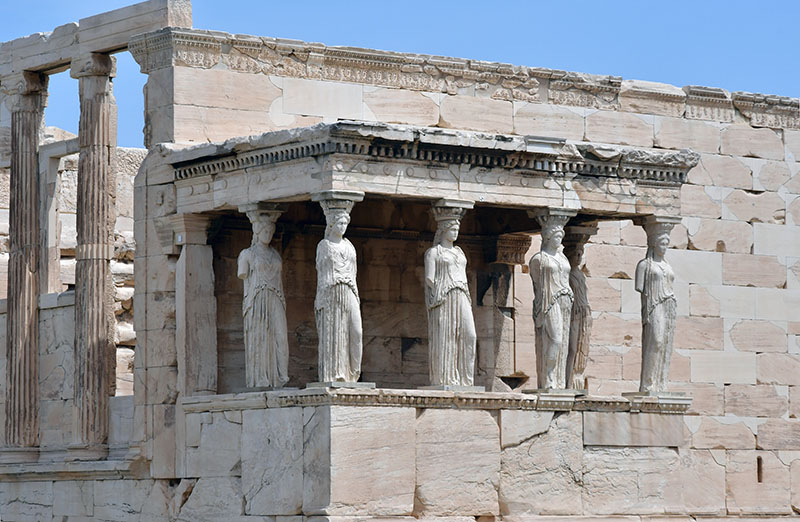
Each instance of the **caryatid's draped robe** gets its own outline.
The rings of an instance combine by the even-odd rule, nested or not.
[[[432,287],[426,288],[426,301],[428,312],[429,350],[429,366],[431,385],[473,386],[474,380],[476,345],[476,335],[466,272],[467,259],[462,250],[456,246],[449,248],[436,244],[425,253],[425,264],[433,263],[435,269]]]
[[[564,254],[558,252],[555,256],[542,250],[534,255],[529,264],[534,288],[534,319],[536,335],[537,365],[537,386],[542,389],[564,389],[566,385],[566,368],[573,299],[573,293],[569,285],[570,265]]]
[[[360,302],[356,282],[357,265],[355,249],[349,239],[344,238],[337,243],[324,239],[318,244],[316,257],[317,279],[317,292],[315,302],[315,314],[319,340],[319,378],[321,382],[357,382],[360,376],[362,353],[362,344]]]

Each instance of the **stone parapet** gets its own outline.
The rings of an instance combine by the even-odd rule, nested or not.
[[[596,109],[626,111],[725,122],[733,121],[736,107],[755,127],[800,128],[800,99],[749,93],[731,93],[714,87],[687,86],[682,89],[671,85],[637,80],[625,80],[616,76],[584,74],[559,70],[429,55],[402,53],[347,47],[332,47],[295,40],[230,34],[222,32],[169,27],[157,31],[136,36],[131,40],[129,48],[145,74],[173,67],[211,69],[220,65],[232,71],[281,77],[368,85],[503,101],[546,103]]]

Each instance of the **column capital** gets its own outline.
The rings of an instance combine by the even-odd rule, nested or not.
[[[175,246],[181,246],[189,244],[204,245],[207,243],[207,232],[210,222],[209,216],[189,213],[190,214],[178,214],[168,217],[174,233],[173,241]]]
[[[647,243],[651,246],[657,242],[658,236],[665,234],[669,235],[676,224],[681,222],[681,216],[651,215],[634,219],[634,223],[643,227],[647,235]]]
[[[497,237],[496,248],[496,253],[494,263],[509,265],[526,265],[525,256],[531,245],[532,241],[531,235],[526,234],[503,234]]]
[[[598,229],[597,225],[572,225],[570,226],[566,226],[564,230],[565,234],[562,244],[566,245],[573,244],[585,244],[589,239],[589,238],[597,233]]]
[[[287,205],[282,203],[266,202],[259,202],[239,206],[239,212],[246,214],[252,223],[254,223],[265,220],[276,221],[287,209]]]
[[[70,76],[77,79],[85,77],[96,76],[104,76],[115,77],[116,73],[116,59],[110,55],[95,53],[89,53],[87,54],[73,58],[70,67]]]
[[[47,92],[48,76],[43,73],[31,71],[21,71],[5,75],[0,80],[0,92],[9,96],[19,95],[23,96],[43,93]]]

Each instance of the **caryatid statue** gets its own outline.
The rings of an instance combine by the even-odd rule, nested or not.
[[[566,386],[575,390],[581,390],[585,388],[585,379],[584,374],[589,351],[592,322],[592,313],[588,298],[586,277],[581,268],[584,260],[584,247],[589,238],[597,232],[597,226],[567,226],[565,230],[565,236],[562,241],[564,246],[563,251],[571,266],[569,277],[569,282],[573,295],[573,300],[566,370]]]
[[[270,244],[275,230],[276,222],[284,208],[276,204],[260,203],[243,208],[252,224],[253,233],[251,246],[241,252],[238,258],[238,276],[244,283],[243,313],[244,325],[246,384],[252,388],[282,388],[288,381],[288,357],[289,353],[286,316],[286,305],[282,287],[282,257]]]
[[[642,337],[642,362],[640,388],[641,393],[654,393],[665,392],[667,387],[677,312],[676,298],[673,290],[674,272],[665,259],[671,231],[675,224],[680,222],[680,217],[664,216],[648,216],[642,223],[646,232],[648,245],[646,257],[637,264],[635,275],[635,288],[641,295]]]
[[[537,218],[541,226],[541,250],[532,257],[529,263],[529,271],[534,290],[533,316],[535,325],[535,336],[537,367],[537,384],[539,389],[566,389],[566,374],[573,300],[573,292],[570,286],[570,263],[560,250],[564,232],[564,226],[570,218],[576,214],[576,210],[556,208],[548,208],[532,212]]]
[[[425,291],[428,321],[429,343],[429,371],[431,386],[473,386],[474,378],[477,339],[466,271],[467,260],[463,250],[453,244],[458,237],[460,221],[467,209],[474,207],[472,201],[442,199],[433,204],[433,211],[437,226],[433,246],[426,251],[424,258]]]
[[[344,235],[350,221],[350,212],[355,202],[363,200],[364,193],[352,191],[327,191],[314,194],[311,199],[319,202],[324,212],[327,224],[324,237],[318,245],[316,253],[317,287],[315,302],[315,315],[319,341],[318,348],[319,364],[318,371],[319,381],[323,383],[332,382],[356,383],[360,377],[362,354],[362,322],[359,297],[356,280],[357,266],[355,247]]]

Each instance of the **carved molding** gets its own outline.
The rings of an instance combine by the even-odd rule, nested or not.
[[[184,180],[289,161],[333,155],[356,156],[364,160],[401,160],[405,162],[419,162],[427,169],[438,164],[442,168],[452,165],[465,165],[471,168],[496,169],[526,176],[562,177],[568,175],[630,179],[657,186],[678,186],[685,181],[686,173],[699,162],[699,155],[689,150],[669,151],[575,144],[562,142],[556,147],[549,143],[539,151],[534,151],[538,142],[521,136],[505,136],[499,141],[496,136],[462,131],[436,130],[406,126],[352,122],[320,125],[286,135],[288,143],[259,147],[257,138],[243,152],[233,152],[234,141],[230,141],[231,153],[220,152],[217,158],[202,157],[183,161],[178,153],[173,161],[175,180]],[[342,171],[346,167],[340,160],[321,162],[324,170]],[[503,175],[490,180],[488,176],[480,182],[503,184],[507,181]],[[407,167],[408,175],[415,176],[414,167]],[[359,168],[367,172],[370,167],[364,162]],[[500,142],[505,148],[495,147]]]
[[[256,392],[228,395],[187,397],[182,399],[182,407],[186,413],[191,413],[305,406],[391,406],[425,408],[449,408],[495,410],[500,409],[565,411],[644,411],[669,414],[684,413],[692,402],[690,397],[665,398],[655,397],[645,399],[617,397],[572,397],[563,395],[492,392],[462,392],[423,390],[315,388],[315,389]]]
[[[750,125],[758,127],[783,128],[800,128],[800,99],[787,97],[743,92],[734,92],[732,96],[733,104],[743,115],[750,119]]]
[[[735,113],[734,107],[728,92],[722,89],[709,87],[691,85],[683,88],[686,95],[686,110],[684,115],[688,119],[711,120],[723,122],[733,122]]]

